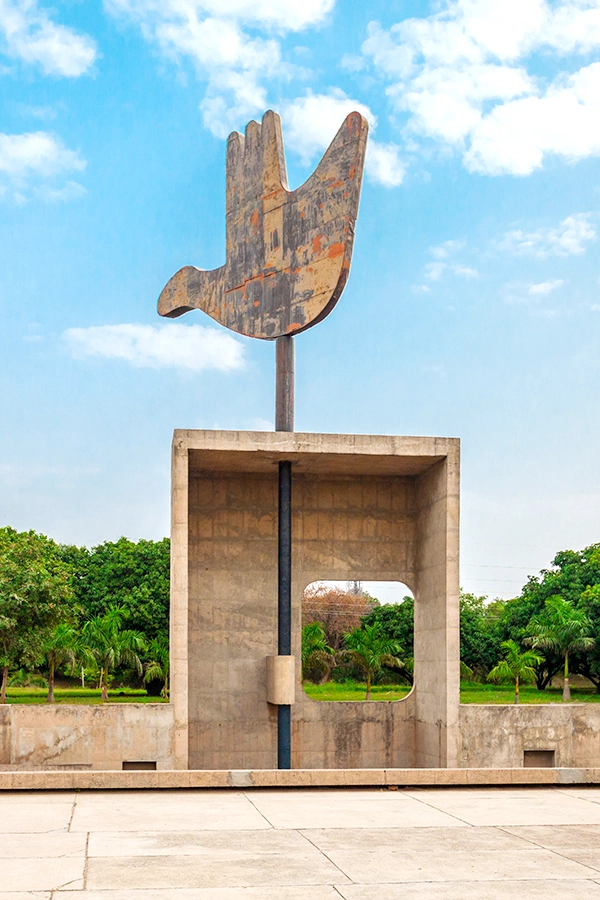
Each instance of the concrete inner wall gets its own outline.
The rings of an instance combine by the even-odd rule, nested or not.
[[[59,704],[46,706],[9,704],[0,708],[0,769],[34,769],[77,768],[98,770],[113,769],[121,770],[124,761],[155,761],[158,769],[171,769],[176,766],[173,744],[173,707],[169,704],[108,704],[100,705],[77,705]]]
[[[460,705],[460,738],[459,767],[501,768],[522,767],[524,763],[524,751],[553,750],[555,767],[579,767],[597,766],[600,758],[600,704],[560,704],[532,705]]]
[[[188,448],[188,472],[178,476],[177,485],[188,485],[187,529],[181,526],[179,542],[188,541],[187,591],[188,759],[189,768],[276,768],[277,709],[266,700],[266,657],[277,653],[277,458],[282,437],[292,444],[285,454],[293,461],[293,652],[297,661],[296,701],[292,708],[292,767],[301,768],[455,766],[459,668],[450,657],[458,645],[458,442],[410,439],[339,436],[188,432],[176,434],[176,457],[185,465],[184,446]],[[422,634],[415,646],[416,687],[406,699],[393,703],[322,703],[309,699],[302,690],[300,660],[302,593],[309,583],[320,580],[401,580],[413,590]]]

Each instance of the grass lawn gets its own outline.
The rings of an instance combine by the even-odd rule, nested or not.
[[[313,699],[321,701],[364,701],[366,693],[366,684],[348,681],[344,683],[329,682],[319,686],[305,681],[303,686],[306,693]],[[383,701],[393,701],[401,699],[407,695],[410,689],[409,685],[376,685],[372,687],[372,700]]]
[[[71,688],[55,688],[55,702],[61,704],[101,704],[100,689],[69,687]],[[47,689],[42,687],[8,687],[7,692],[7,703],[36,704],[46,703]],[[149,703],[166,702],[160,697],[150,697],[144,689],[126,689],[109,690],[108,694],[110,703],[134,702],[139,703]]]
[[[319,686],[305,681],[304,690],[311,698],[321,701],[365,701],[366,684],[348,681],[344,683],[330,682]],[[512,704],[514,700],[514,686],[461,682],[461,702],[480,704]],[[520,702],[524,704],[533,704],[561,702],[562,688],[548,688],[544,691],[538,691],[535,686],[528,685],[520,687]],[[393,701],[401,699],[409,693],[409,685],[377,685],[372,687],[372,701]],[[600,702],[600,695],[596,693],[594,688],[585,688],[571,687],[572,702]]]
[[[490,704],[505,704],[514,702],[514,685],[504,685],[482,684],[470,682],[461,682],[461,703]],[[542,691],[538,691],[535,685],[520,685],[520,704],[562,703],[562,687],[549,687]],[[595,688],[590,685],[590,687],[571,687],[572,702],[600,702],[600,695],[596,693]]]

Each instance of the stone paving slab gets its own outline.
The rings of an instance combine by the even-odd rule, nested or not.
[[[435,850],[447,852],[467,851],[473,854],[490,851],[502,851],[508,853],[517,850],[529,849],[532,842],[506,830],[494,827],[473,828],[467,826],[462,828],[449,828],[445,827],[404,829],[400,832],[395,828],[379,828],[375,835],[372,828],[348,828],[318,829],[302,830],[302,834],[324,853],[341,850],[348,850],[359,854],[372,849],[374,844],[381,849],[426,855]]]
[[[581,788],[448,788],[299,790],[123,791],[0,795],[0,820],[5,828],[0,840],[0,900],[201,900],[487,900],[600,900],[600,790]]]
[[[592,882],[570,881],[552,881],[548,880],[528,881],[503,880],[499,882],[487,882],[422,883],[415,885],[356,885],[340,887],[339,894],[346,900],[600,900],[600,885]]]
[[[0,887],[0,896],[1,900],[51,900],[52,891],[34,892],[11,892],[13,891],[5,892]],[[63,893],[62,897],[73,897],[72,893]]]
[[[345,876],[325,857],[317,852],[296,853],[285,856],[262,854],[242,856],[233,851],[228,858],[214,859],[201,859],[191,856],[185,858],[185,865],[180,857],[162,856],[89,859],[86,884],[90,889],[101,888],[116,891],[131,887],[141,888],[220,887],[226,883],[228,887],[255,886],[269,887],[271,897],[273,889],[288,885],[316,884],[330,885],[334,882],[347,883],[351,880]]]
[[[38,858],[56,859],[74,857],[86,857],[87,834],[73,834],[64,830],[38,833],[29,833],[3,834],[0,840],[0,886],[2,882],[2,872],[5,859],[25,859]]]
[[[275,828],[307,829],[312,828],[342,828],[352,824],[358,827],[380,828],[387,827],[405,828],[428,827],[464,827],[465,823],[449,814],[410,796],[403,791],[370,790],[325,792],[305,789],[301,791],[264,791],[254,790],[248,795],[255,806]]]
[[[75,797],[75,793],[68,793],[46,794],[36,792],[20,794],[0,793],[0,834],[21,833],[35,833],[62,830],[66,830],[69,826]]]
[[[600,824],[600,804],[587,799],[585,793],[577,796],[550,788],[494,788],[480,789],[474,788],[470,790],[411,789],[407,791],[408,796],[419,799],[467,824],[478,826],[556,825]]]
[[[573,825],[567,828],[559,826],[542,825],[540,826],[511,826],[503,829],[505,833],[509,833],[520,839],[573,858],[572,854],[589,851],[594,851],[600,847],[600,825]]]
[[[533,847],[527,850],[497,851],[488,849],[477,852],[469,850],[437,850],[432,846],[427,853],[410,851],[400,846],[395,849],[374,847],[370,851],[340,850],[328,852],[327,857],[355,883],[433,882],[472,881],[479,882],[499,882],[518,875],[520,879],[539,879],[542,873],[546,880],[573,879],[589,879],[597,875],[597,871],[548,851]]]
[[[57,859],[36,857],[30,858],[3,859],[0,871],[0,882],[2,889],[0,896],[1,900],[3,891],[38,891],[60,889],[70,892],[83,889],[84,885],[83,879],[85,864],[85,858],[61,858]]]
[[[159,890],[147,889],[131,889],[119,890],[117,898],[113,890],[87,890],[76,895],[60,891],[54,893],[52,900],[114,900],[339,900],[342,895],[334,886],[318,885],[301,885],[299,886],[278,886],[276,892],[270,887],[201,888],[163,889]],[[0,892],[0,900],[38,900],[38,898],[31,895],[5,896]],[[40,896],[39,900],[45,900],[46,898]]]
[[[227,859],[234,855],[275,855],[305,853],[316,846],[302,834],[294,830],[271,830],[243,830],[236,832],[235,841],[227,831],[212,832],[208,831],[183,832],[94,833],[89,836],[88,854],[90,858],[101,857],[186,856],[196,856],[210,860]]]
[[[258,829],[272,827],[241,791],[174,791],[158,794],[152,791],[132,792],[89,792],[78,794],[71,830],[77,832],[89,832],[168,831]]]

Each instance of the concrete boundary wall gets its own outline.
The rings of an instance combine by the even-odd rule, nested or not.
[[[551,703],[549,704],[489,705],[461,704],[459,715],[461,743],[459,753],[459,765],[466,768],[475,766],[493,768],[518,767],[524,765],[526,753],[545,751],[549,753],[554,765],[560,767],[590,767],[600,763],[600,703]]]
[[[158,769],[173,769],[175,765],[173,707],[169,704],[108,703],[99,705],[59,704],[40,705],[10,704],[0,707],[0,769],[87,769],[92,770],[121,769],[124,762],[154,762]]]
[[[394,789],[410,787],[462,787],[503,786],[517,788],[521,786],[558,787],[572,785],[600,785],[600,768],[440,769],[360,769],[337,770],[244,770],[134,771],[28,771],[0,772],[0,791],[17,790],[153,790],[228,789],[243,790],[255,788],[363,788]]]

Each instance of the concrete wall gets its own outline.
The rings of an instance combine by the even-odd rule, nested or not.
[[[0,708],[0,769],[53,769],[57,768],[112,769],[122,770],[123,761],[155,761],[158,769],[172,769],[175,764],[173,741],[173,710],[170,704],[109,704],[99,705],[7,705]]]
[[[416,722],[417,764],[426,767],[444,767],[457,765],[458,736],[458,709],[460,686],[459,660],[460,656],[459,616],[459,461],[457,452],[450,452],[446,458],[420,475],[416,485],[417,504],[415,614],[414,638],[415,646]]]
[[[277,653],[277,461],[290,458],[293,465],[293,651],[297,661],[296,701],[292,709],[292,766],[297,768],[456,765],[458,702],[458,666],[453,656],[458,646],[458,440],[335,435],[194,431],[174,433],[172,586],[173,692],[177,733],[188,733],[187,764],[192,768],[275,768],[277,709],[266,699],[266,658]],[[416,641],[415,668],[421,675],[409,697],[395,703],[319,703],[308,698],[301,688],[300,649],[302,593],[309,583],[318,580],[399,580],[412,587],[423,633]],[[180,687],[187,684],[187,721]],[[183,766],[180,741],[177,766]],[[187,490],[188,508],[182,506]]]
[[[599,765],[600,757],[600,704],[583,704],[497,705],[483,706],[466,704],[460,706],[460,737],[459,766],[464,767],[499,768],[522,767],[524,763],[524,751],[541,750],[555,750],[554,764],[559,767],[571,767],[580,768]]]

